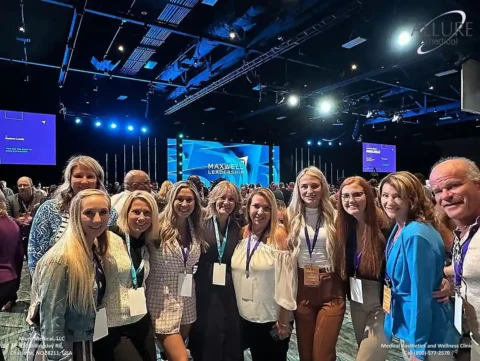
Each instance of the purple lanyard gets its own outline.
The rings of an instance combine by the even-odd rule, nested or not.
[[[310,258],[312,258],[312,254],[314,249],[317,242],[319,231],[319,225],[317,221],[317,223],[313,239],[313,243],[311,243],[310,238],[308,232],[307,226],[304,227],[305,237],[306,241]]]
[[[181,247],[184,263],[185,269],[186,271],[187,266],[187,262],[189,257],[190,249],[190,244],[189,247],[183,247],[183,244]]]
[[[261,241],[261,239],[258,239],[255,244],[253,249],[250,254],[250,248],[251,234],[250,232],[248,239],[247,247],[246,262],[246,277],[249,278],[249,268],[252,257],[259,245]]]
[[[460,288],[463,275],[463,268],[464,262],[470,243],[472,240],[478,229],[477,225],[470,230],[469,235],[467,239],[463,244],[461,247],[460,253],[459,257],[454,255],[454,263],[455,281],[455,285]]]
[[[355,271],[355,276],[360,264],[362,256],[362,252],[358,252],[360,253],[356,254],[354,261]]]

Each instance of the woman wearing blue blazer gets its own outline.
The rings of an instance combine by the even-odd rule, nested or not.
[[[452,360],[453,351],[460,337],[453,324],[453,314],[449,304],[437,302],[433,297],[433,291],[439,288],[442,282],[445,253],[442,238],[435,228],[436,224],[432,203],[426,198],[423,186],[413,175],[407,172],[395,172],[385,177],[380,184],[380,201],[383,209],[390,219],[395,220],[396,224],[389,238],[386,248],[386,270],[383,307],[386,314],[384,328],[387,339],[391,341],[393,335],[401,340],[404,359],[409,361],[424,360]]]

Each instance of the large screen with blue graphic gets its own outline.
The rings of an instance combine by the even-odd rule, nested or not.
[[[56,165],[56,140],[55,115],[47,114],[32,113],[17,111],[0,110],[0,164],[23,165]]]
[[[177,164],[181,163],[182,171],[182,179],[186,180],[191,175],[198,175],[208,188],[211,182],[220,178],[226,179],[239,186],[243,184],[254,184],[259,183],[266,187],[269,183],[269,146],[263,145],[197,140],[183,139],[182,144],[182,158],[178,159],[176,139],[168,139],[168,177],[172,182],[176,182]],[[272,181],[278,183],[280,176],[280,150],[277,145],[273,150],[273,160]]]
[[[363,172],[370,172],[387,173],[396,172],[396,146],[394,145],[379,144],[367,143],[362,143]]]

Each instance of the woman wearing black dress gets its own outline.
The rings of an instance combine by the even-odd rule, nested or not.
[[[237,187],[228,181],[222,181],[211,191],[204,221],[204,238],[209,246],[208,251],[201,256],[195,276],[197,311],[197,319],[191,331],[189,348],[195,361],[243,361],[243,352],[241,332],[241,320],[238,311],[231,273],[231,258],[239,238],[240,227],[236,219],[240,206],[240,196]]]

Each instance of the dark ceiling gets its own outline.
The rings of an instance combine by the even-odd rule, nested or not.
[[[48,93],[56,107],[61,103],[66,107],[68,118],[81,116],[90,121],[127,116],[147,119],[154,125],[161,125],[170,132],[185,132],[194,137],[276,142],[325,139],[346,142],[360,139],[393,141],[415,136],[428,139],[470,135],[477,129],[474,116],[460,112],[460,72],[440,77],[434,74],[454,69],[458,70],[467,58],[480,60],[480,25],[473,19],[480,9],[474,1],[350,0],[217,0],[88,0],[22,0],[2,0],[0,8],[0,68],[4,82],[25,83],[37,93]],[[463,10],[467,15],[467,25],[453,38],[455,44],[446,44],[426,55],[416,53],[421,41],[438,41],[452,33],[451,25],[461,18],[458,14],[447,15],[434,22],[436,31],[422,37],[418,29],[439,15],[451,10]],[[397,40],[401,31],[414,34],[408,45],[399,48]],[[323,115],[318,103],[326,99],[334,101],[333,110]],[[342,48],[343,44],[360,36],[367,41],[350,49]],[[293,108],[287,103],[291,94],[299,97],[299,104]],[[148,61],[155,62],[153,69],[144,68]],[[394,115],[400,116],[399,122],[391,122]],[[36,102],[30,98],[22,102]]]

